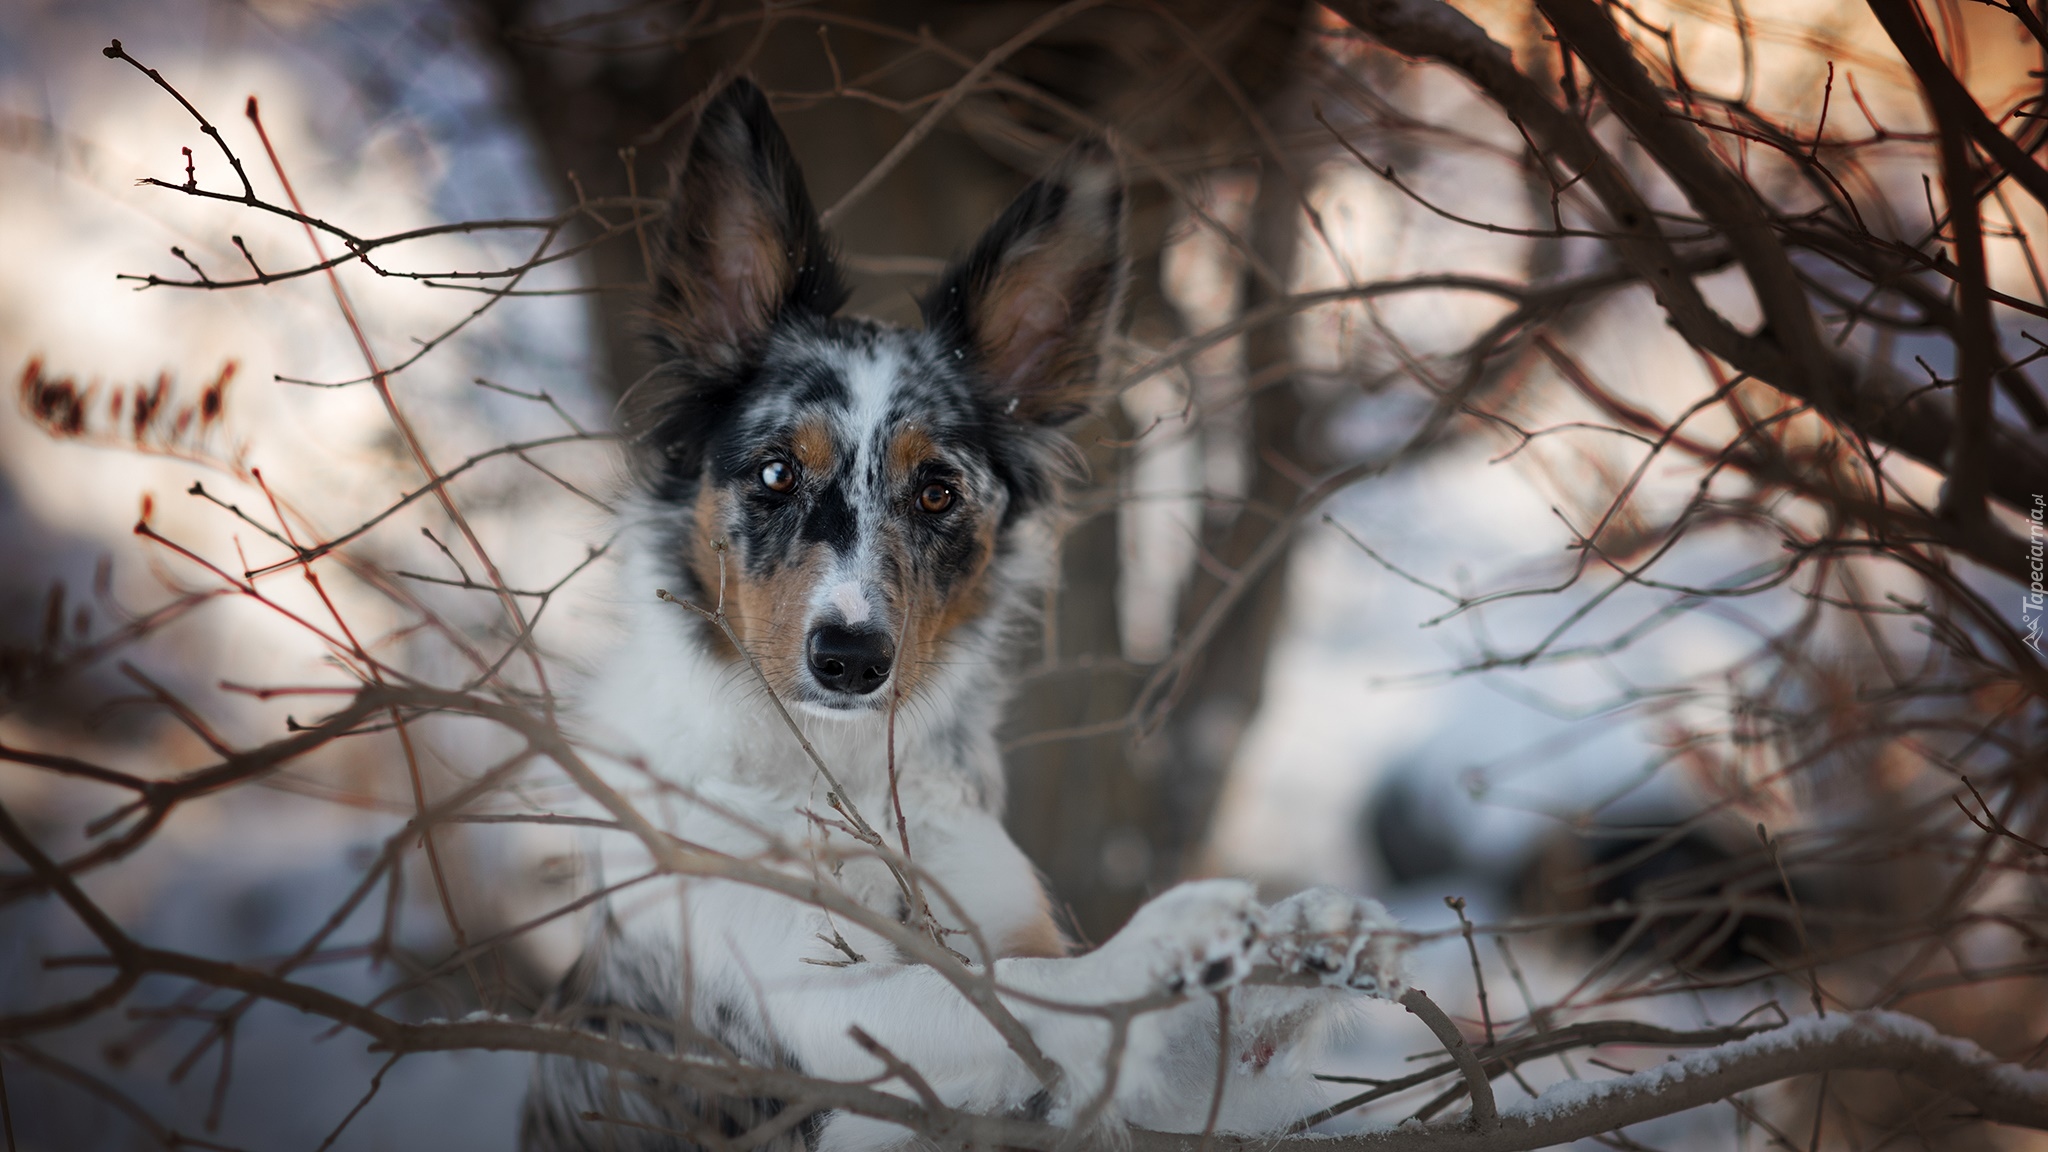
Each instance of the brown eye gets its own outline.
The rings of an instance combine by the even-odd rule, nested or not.
[[[759,475],[761,483],[771,491],[778,493],[788,493],[795,485],[795,474],[793,468],[786,462],[778,459],[769,461],[763,466]]]
[[[952,488],[944,483],[932,482],[923,487],[918,498],[918,507],[926,513],[935,514],[945,512],[954,502],[955,494]]]

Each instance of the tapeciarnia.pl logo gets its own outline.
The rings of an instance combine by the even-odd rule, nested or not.
[[[2048,555],[2048,541],[2044,541],[2044,516],[2048,516],[2048,502],[2042,494],[2035,494],[2030,514],[2029,549],[2030,586],[2022,601],[2021,621],[2025,631],[2024,642],[2039,655],[2043,654],[2041,645],[2044,606],[2048,606],[2048,588],[2044,588],[2044,569],[2048,567],[2043,555]]]

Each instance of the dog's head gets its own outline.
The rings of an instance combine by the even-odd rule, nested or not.
[[[1073,450],[1059,430],[1094,400],[1103,345],[1116,325],[1124,280],[1123,189],[1110,153],[1100,142],[1084,142],[1017,199],[921,302],[926,327],[913,331],[835,315],[847,295],[799,170],[760,90],[740,79],[708,104],[674,179],[669,218],[658,237],[654,323],[665,362],[629,399],[626,421],[667,539],[662,560],[701,603],[721,602],[734,629],[781,697],[836,712],[877,708],[916,691],[956,633],[988,617],[1007,554],[1021,545],[1019,527],[1050,508]]]

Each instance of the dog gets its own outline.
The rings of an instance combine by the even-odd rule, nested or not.
[[[1220,1061],[1230,1065],[1217,1123],[1226,1130],[1274,1130],[1323,1102],[1304,1063],[1316,1037],[1353,1015],[1361,993],[1398,996],[1404,939],[1379,904],[1323,888],[1262,909],[1248,883],[1220,879],[1185,883],[1154,898],[1102,947],[1074,956],[1034,867],[1004,831],[997,725],[1004,703],[1007,642],[1053,574],[1062,487],[1079,468],[1062,428],[1095,404],[1107,345],[1116,334],[1126,278],[1124,187],[1107,144],[1085,139],[1018,198],[922,301],[922,330],[838,316],[847,292],[791,151],[761,91],[742,78],[708,102],[672,181],[669,217],[650,239],[655,285],[649,318],[662,363],[621,405],[637,483],[622,523],[624,635],[579,694],[577,736],[612,753],[609,778],[680,842],[817,881],[993,977],[1002,1002],[1058,1075],[1043,1077],[955,983],[892,936],[795,896],[724,878],[667,878],[608,895],[586,948],[545,1011],[559,1023],[660,1052],[913,1093],[910,1077],[878,1082],[888,1052],[951,1108],[1068,1124],[1127,1124],[1194,1132],[1207,1124]],[[909,1130],[855,1113],[794,1106],[768,1093],[722,1096],[553,1054],[537,1061],[521,1124],[527,1152],[736,1146],[847,1150],[902,1144]],[[605,884],[647,870],[631,844],[601,854]],[[1153,998],[1166,1005],[1133,1017],[1123,1035],[1097,1007]],[[1238,986],[1260,964],[1295,979]],[[1228,995],[1229,1034],[1219,1038],[1219,995]]]

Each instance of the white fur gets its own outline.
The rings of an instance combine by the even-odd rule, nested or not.
[[[827,603],[838,610],[844,624],[851,626],[865,623],[870,617],[870,607],[866,592],[860,583],[849,580],[833,585],[826,597]]]

